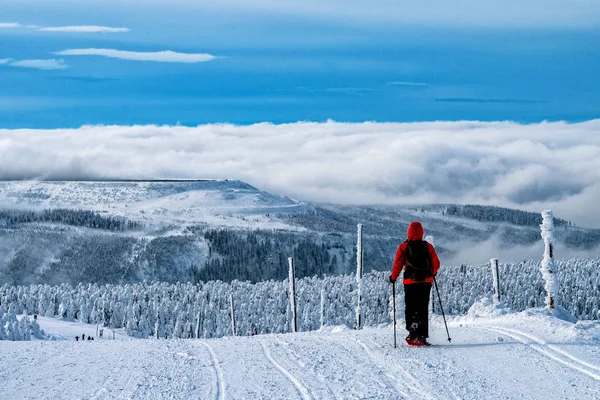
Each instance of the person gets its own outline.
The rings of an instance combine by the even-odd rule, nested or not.
[[[439,270],[440,262],[434,247],[429,243],[423,240],[424,230],[421,222],[412,222],[408,229],[408,239],[399,246],[397,250],[393,267],[389,280],[393,284],[404,270],[403,282],[405,295],[405,312],[406,328],[409,334],[406,338],[407,344],[418,346],[431,344],[426,340],[429,336],[428,325],[428,310],[430,294],[433,278]]]
[[[85,334],[82,334],[82,340],[85,341]]]

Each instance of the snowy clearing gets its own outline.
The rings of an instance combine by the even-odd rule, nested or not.
[[[41,328],[56,338],[66,340],[18,342],[0,342],[0,378],[6,398],[39,399],[117,399],[126,398],[189,399],[445,399],[520,398],[543,399],[600,399],[600,321],[583,321],[575,324],[558,319],[538,310],[530,310],[520,313],[506,313],[482,305],[466,316],[452,318],[449,325],[452,342],[448,343],[441,317],[433,316],[431,348],[409,348],[403,343],[404,331],[399,320],[398,339],[399,347],[394,350],[392,328],[387,326],[356,331],[341,327],[327,327],[317,332],[263,335],[203,340],[181,340],[129,339],[117,331],[116,340],[98,339],[91,342],[74,342],[73,337],[83,332],[95,334],[95,326],[40,318]]]

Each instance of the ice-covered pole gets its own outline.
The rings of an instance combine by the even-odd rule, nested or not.
[[[297,332],[297,310],[296,306],[295,285],[295,278],[294,261],[293,257],[288,257],[289,269],[289,275],[290,295],[289,293],[290,301],[290,306],[292,314],[291,328],[293,333]]]
[[[356,274],[357,288],[357,296],[356,319],[356,329],[360,329],[362,321],[361,314],[362,278],[363,257],[362,238],[362,224],[357,224],[357,270]]]
[[[500,301],[499,279],[499,274],[498,259],[493,257],[490,261],[490,266],[491,266],[493,282],[494,294],[494,303],[498,304]]]
[[[551,210],[544,210],[542,213],[543,220],[541,226],[541,236],[545,244],[545,248],[543,260],[542,260],[540,269],[545,282],[545,289],[547,293],[546,302],[545,300],[546,306],[549,310],[553,310],[556,306],[557,301],[556,296],[558,292],[558,288],[555,273],[555,266],[553,258],[554,230],[553,215]]]

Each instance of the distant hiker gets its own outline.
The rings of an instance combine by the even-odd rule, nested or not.
[[[103,336],[103,329],[100,329],[99,332],[99,337],[102,338]]]
[[[75,336],[76,341],[79,341],[79,336]]]
[[[82,341],[85,341],[85,334],[82,334]]]
[[[437,273],[440,266],[440,262],[433,246],[429,243],[423,240],[424,230],[420,222],[412,222],[408,229],[408,240],[402,243],[398,248],[389,282],[394,283],[404,269],[403,281],[405,296],[405,312],[406,328],[410,334],[405,338],[409,345],[431,345],[425,340],[429,337],[428,324],[428,306],[433,278]]]

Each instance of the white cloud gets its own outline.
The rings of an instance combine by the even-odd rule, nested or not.
[[[126,60],[143,61],[166,62],[189,63],[196,63],[210,61],[217,57],[209,54],[199,53],[181,53],[168,50],[164,51],[154,52],[127,51],[111,49],[102,49],[90,48],[88,49],[71,49],[53,53],[53,54],[68,56],[101,56]]]
[[[31,60],[21,60],[17,61],[9,62],[9,65],[14,67],[29,68],[45,70],[52,70],[67,69],[68,65],[62,60],[52,59],[33,59]]]
[[[0,29],[3,28],[19,28],[23,26],[18,23],[0,23]]]
[[[113,27],[97,26],[78,25],[74,26],[50,27],[45,27],[39,28],[40,31],[59,32],[67,32],[90,33],[110,33],[129,32],[130,28],[117,28]]]
[[[6,59],[0,59],[0,65],[3,64],[7,64],[13,60],[8,58]]]
[[[430,85],[426,83],[421,82],[401,81],[391,81],[393,82],[388,82],[389,85],[399,86],[399,87],[420,88],[425,88],[430,87]]]
[[[561,122],[524,125],[508,122],[357,123],[300,123],[276,125],[266,123],[247,126],[221,125],[206,125],[195,127],[163,126],[99,126],[52,130],[0,130],[0,179],[17,179],[41,177],[148,179],[161,178],[224,178],[241,179],[266,190],[304,200],[356,204],[381,203],[463,203],[499,205],[536,211],[552,208],[558,217],[570,219],[581,225],[600,226],[600,119],[571,125]],[[86,170],[78,169],[74,160],[83,161]]]

